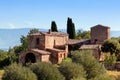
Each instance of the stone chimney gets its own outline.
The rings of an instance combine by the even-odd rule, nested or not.
[[[50,28],[48,32],[50,35],[52,31],[51,30]]]

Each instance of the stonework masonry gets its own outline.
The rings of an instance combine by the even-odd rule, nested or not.
[[[24,64],[30,61],[31,62],[35,62],[40,61],[53,63],[58,64],[56,63],[61,63],[62,60],[67,57],[68,53],[68,44],[67,46],[68,38],[68,34],[60,32],[54,32],[48,31],[50,32],[41,32],[28,35],[28,51],[21,53],[20,52],[19,58],[19,62],[23,64]],[[29,56],[30,55],[33,54],[32,56],[33,57]],[[34,57],[36,59],[31,58]]]
[[[80,40],[76,40],[74,39],[72,40],[68,38],[68,34],[67,33],[59,32],[51,32],[50,30],[47,32],[40,32],[28,35],[28,50],[24,52],[20,53],[19,58],[19,62],[23,64],[25,64],[29,62],[30,62],[34,63],[39,61],[53,63],[53,64],[57,64],[61,63],[63,59],[65,59],[68,55],[68,51],[69,53],[68,49],[68,47],[70,51],[71,50],[69,46],[74,46],[79,44],[79,50],[92,50],[93,52],[93,56],[98,60],[102,61],[101,54],[101,48],[100,48],[102,44],[103,44],[105,40],[110,39],[110,27],[105,26],[101,25],[97,25],[93,27],[91,27],[91,38],[90,40],[86,39]]]
[[[110,39],[110,27],[105,26],[101,25],[97,25],[91,28],[91,43],[94,44],[102,44],[105,40]]]

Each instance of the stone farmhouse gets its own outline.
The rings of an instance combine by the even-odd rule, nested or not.
[[[101,25],[97,25],[91,28],[91,39],[87,40],[89,39],[76,40],[74,39],[72,40],[68,38],[69,35],[65,33],[61,32],[51,32],[51,30],[50,30],[47,32],[41,32],[28,35],[28,50],[25,52],[20,53],[19,58],[19,62],[23,64],[28,63],[26,62],[30,62],[34,63],[38,61],[49,62],[54,64],[58,64],[61,63],[62,60],[67,57],[71,50],[71,46],[76,45],[80,45],[78,46],[79,48],[77,49],[82,50],[92,50],[93,52],[93,57],[94,55],[96,59],[100,61],[101,60],[103,60],[101,56],[101,46],[105,40],[110,39],[110,27],[105,26]]]
[[[49,32],[41,32],[28,35],[28,51],[24,52],[19,55],[19,62],[23,64],[28,63],[26,62],[31,62],[33,63],[38,61],[49,62],[56,64],[56,63],[60,63],[63,59],[67,57],[68,53],[68,44],[67,46],[68,38],[68,34],[60,32],[51,32],[49,29]]]
[[[93,56],[99,61],[103,61],[104,60],[104,56],[101,51],[101,47],[105,40],[111,39],[110,38],[110,27],[106,26],[104,26],[99,24],[93,27],[91,27],[91,36],[90,43],[81,45],[79,49],[80,50],[92,50],[93,52]]]

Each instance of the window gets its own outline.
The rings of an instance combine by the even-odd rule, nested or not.
[[[39,38],[37,38],[36,41],[36,45],[39,45]]]
[[[96,44],[98,40],[99,39],[95,39],[94,43]]]
[[[61,59],[62,58],[62,54],[60,54]]]

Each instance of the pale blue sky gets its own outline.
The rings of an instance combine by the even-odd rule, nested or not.
[[[66,27],[67,17],[71,17],[73,20],[77,29],[89,30],[90,28],[91,27],[98,24],[101,24],[112,27],[111,28],[111,30],[120,30],[120,0],[0,0],[0,28],[39,28],[49,29],[51,24],[51,21],[54,20],[56,21],[58,28],[59,29],[66,29]]]

